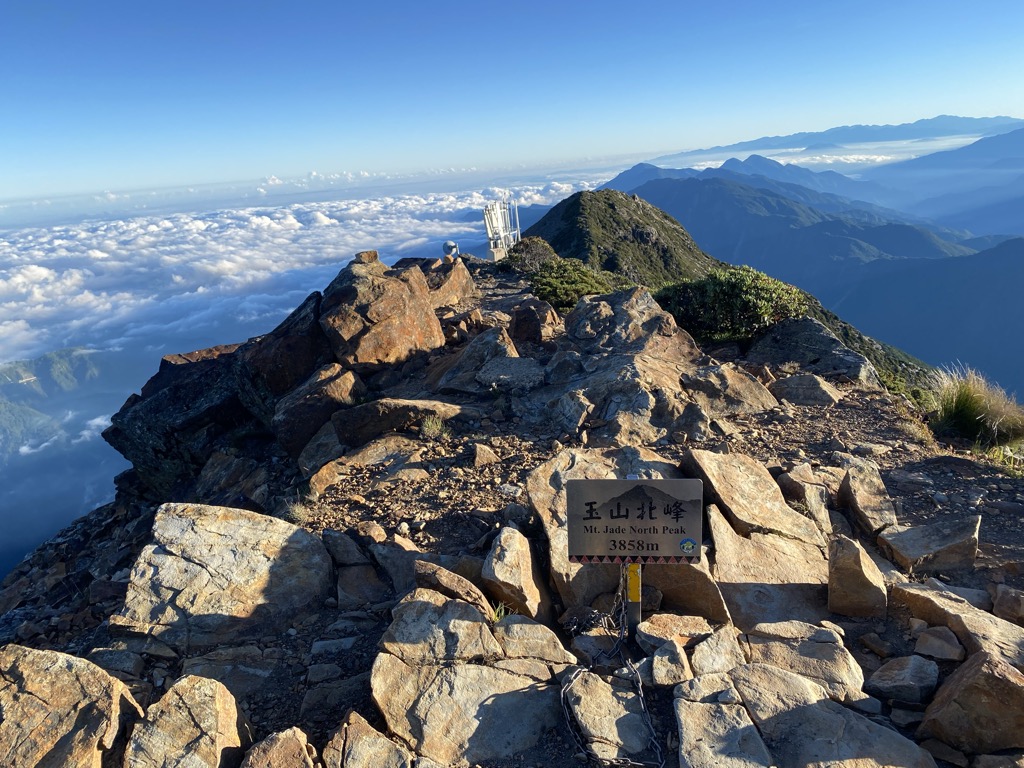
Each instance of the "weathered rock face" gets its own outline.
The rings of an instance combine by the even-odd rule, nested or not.
[[[278,399],[298,386],[317,369],[332,360],[330,348],[319,326],[319,316],[321,296],[318,292],[312,294],[276,328],[267,335],[251,340],[240,347],[236,354],[239,372],[240,398],[244,406],[266,426],[270,425]]]
[[[273,415],[272,426],[278,441],[291,455],[297,456],[324,424],[328,422],[333,413],[343,407],[354,405],[357,399],[365,393],[365,387],[360,379],[354,372],[345,370],[335,362],[319,368],[304,382],[280,400]]]
[[[755,532],[776,534],[824,548],[825,542],[818,529],[811,520],[788,506],[779,487],[761,462],[740,454],[724,455],[702,450],[691,450],[683,457],[682,468],[688,473],[703,480],[705,484],[705,495],[711,498],[726,515],[738,534],[747,535]]]
[[[712,505],[707,508],[707,517],[716,549],[715,564],[712,571],[734,621],[740,629],[747,630],[760,623],[794,619],[814,623],[827,617],[828,562],[818,546],[776,535],[752,532],[748,538],[738,535],[716,506]]]
[[[94,768],[109,765],[123,745],[129,725],[142,716],[142,712],[125,685],[91,662],[58,652],[34,650],[15,645],[0,647],[0,765],[9,766],[75,766]]]
[[[644,719],[641,700],[632,687],[625,683],[610,684],[597,675],[589,672],[583,672],[566,684],[566,699],[585,742],[591,751],[599,757],[606,760],[628,759],[640,755],[648,748],[651,736]]]
[[[337,412],[331,417],[339,443],[353,447],[360,446],[387,432],[407,430],[422,423],[428,416],[443,422],[451,420],[469,419],[479,415],[474,409],[436,400],[411,400],[392,398],[383,398]]]
[[[153,528],[154,543],[144,549],[134,568],[123,610],[111,618],[111,632],[151,635],[182,651],[259,637],[290,622],[310,606],[318,606],[332,589],[332,560],[318,537],[280,520],[240,510],[184,504],[165,504],[158,510]]]
[[[775,325],[751,346],[746,357],[749,362],[779,366],[789,362],[797,362],[804,371],[828,377],[841,377],[868,389],[882,389],[878,375],[871,363],[863,356],[844,346],[831,331],[815,319],[806,317],[797,319],[789,319]]]
[[[853,459],[839,489],[839,503],[849,508],[855,521],[866,533],[874,535],[885,529],[897,524],[896,514],[877,468],[871,463],[865,460]]]
[[[561,319],[549,303],[538,299],[530,299],[520,304],[513,312],[509,328],[509,334],[513,341],[539,344],[549,341],[562,327]]]
[[[774,381],[767,388],[775,398],[785,400],[794,405],[833,405],[839,402],[842,398],[841,392],[817,375],[811,374],[798,374]]]
[[[677,327],[672,317],[661,309],[646,291],[634,289],[599,297],[584,297],[565,319],[565,341],[579,358],[579,373],[558,375],[558,397],[550,398],[549,406],[567,431],[575,432],[584,417],[596,422],[589,435],[595,445],[624,446],[650,443],[667,434],[691,400],[679,385],[683,374],[693,371],[700,352],[689,335]],[[569,359],[567,354],[561,358],[561,367],[566,369]],[[575,401],[575,407],[569,408],[565,398]]]
[[[867,680],[866,691],[883,699],[893,699],[918,704],[928,702],[938,683],[939,673],[938,665],[934,662],[917,655],[889,659]]]
[[[1000,656],[1019,670],[1024,670],[1024,628],[999,618],[972,605],[966,600],[952,593],[923,585],[903,584],[892,587],[891,602],[907,607],[915,617],[933,625],[947,626],[954,632],[969,654],[985,651]]]
[[[947,679],[926,712],[918,736],[931,736],[957,748],[972,753],[987,753],[1005,749],[1024,747],[1024,674],[998,656],[982,651],[973,655]]]
[[[496,658],[504,654],[489,628],[485,616],[475,607],[461,600],[447,598],[433,590],[417,589],[405,597],[393,610],[393,621],[381,640],[382,648],[407,663],[419,665],[444,661],[465,661]]]
[[[768,665],[752,664],[737,668],[728,674],[737,692],[772,756],[774,765],[795,766],[838,764],[860,768],[900,765],[909,768],[935,768],[935,762],[928,753],[898,733],[874,722],[831,700],[820,686],[798,675]]]
[[[325,748],[323,758],[325,768],[412,768],[413,757],[408,750],[392,741],[377,731],[361,716],[353,710],[346,717]]]
[[[484,563],[482,578],[498,602],[505,603],[516,613],[533,618],[551,619],[550,598],[544,579],[534,561],[528,539],[516,529],[504,526],[494,541],[489,554]]]
[[[709,414],[729,416],[757,413],[779,406],[778,401],[758,380],[734,364],[698,367],[692,374],[687,374],[682,377],[682,384],[689,396]]]
[[[233,696],[220,682],[200,677],[188,676],[177,681],[159,701],[149,707],[144,720],[135,725],[125,753],[124,768],[164,768],[187,755],[189,765],[199,768],[238,768],[251,741],[248,725],[238,710]]]
[[[430,294],[430,303],[434,309],[453,306],[463,303],[477,294],[476,286],[462,259],[458,259],[442,260],[438,263],[432,265],[427,262],[421,262],[419,266],[425,275]]]
[[[466,765],[515,755],[535,745],[542,733],[559,721],[561,710],[557,687],[501,669],[469,664],[410,666],[391,654],[378,655],[372,674],[373,696],[391,731],[415,748],[417,752],[443,765],[457,764]]]
[[[415,267],[399,271],[390,270],[379,261],[375,251],[359,253],[324,291],[321,307],[320,323],[337,361],[347,368],[358,371],[372,371],[385,365],[403,362],[417,353],[431,351],[442,347],[445,341],[441,326],[435,315],[428,285],[423,273]]]
[[[310,743],[306,734],[297,726],[284,731],[272,734],[251,748],[239,768],[316,768],[316,751]]]
[[[103,432],[104,439],[133,464],[146,487],[161,499],[171,499],[198,475],[214,449],[218,439],[234,428],[254,419],[240,401],[236,362],[233,355],[238,345],[217,347],[188,354],[167,356],[161,362],[160,371],[143,388],[141,396],[132,395],[118,413],[112,416],[112,426]]]
[[[798,674],[821,685],[833,700],[843,703],[852,702],[863,698],[864,677],[860,667],[844,645],[841,637],[833,630],[793,621],[780,623],[756,625],[745,637],[747,654],[751,663],[763,663]]]
[[[644,448],[623,448],[619,449],[569,449],[563,451],[531,472],[527,480],[527,491],[530,503],[542,522],[548,542],[551,561],[551,577],[564,607],[589,605],[599,594],[616,591],[620,570],[615,566],[590,565],[585,568],[568,560],[568,532],[566,526],[566,481],[572,479],[623,478],[630,474],[654,478],[680,478],[680,472],[673,463]],[[719,621],[727,620],[728,612],[717,587],[705,567],[678,565],[649,566],[645,574],[648,583],[665,592],[665,607],[701,615]]]

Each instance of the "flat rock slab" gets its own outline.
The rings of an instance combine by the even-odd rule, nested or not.
[[[554,632],[546,626],[525,616],[507,615],[494,624],[493,633],[508,659],[536,659],[557,664],[574,664],[578,661],[570,652],[566,650]]]
[[[773,766],[774,761],[728,675],[712,673],[698,676],[677,686],[674,692],[676,721],[679,737],[679,764],[681,768],[745,768]]]
[[[412,746],[415,752],[443,765],[483,763],[513,756],[533,747],[544,732],[561,722],[562,712],[558,687],[500,669],[480,665],[454,664],[450,666],[409,666],[391,654],[380,653],[370,674],[373,698],[384,717],[390,731]]]
[[[112,753],[123,744],[128,725],[142,716],[142,711],[124,684],[91,662],[61,653],[7,645],[0,649],[0,766],[81,766],[85,768],[99,768],[112,760]]]
[[[685,472],[701,479],[705,484],[705,496],[715,501],[739,534],[748,536],[752,533],[772,533],[824,548],[826,543],[816,525],[808,518],[788,506],[778,485],[765,466],[753,458],[740,454],[720,454],[702,450],[690,450],[683,458],[681,466]]]
[[[906,528],[892,527],[883,530],[878,537],[878,545],[895,561],[909,572],[952,571],[973,568],[977,554],[981,515],[976,515],[960,520]]]
[[[610,684],[597,675],[586,671],[567,680],[565,697],[585,742],[594,754],[605,760],[626,759],[640,755],[648,748],[651,736],[646,724],[642,703],[635,690],[629,684],[615,685]]]
[[[903,736],[829,699],[825,690],[815,683],[791,672],[761,664],[752,664],[735,668],[729,675],[746,709],[772,755],[774,765],[783,766],[841,765],[854,768],[882,768],[886,766],[900,766],[904,768],[936,768],[931,755]]]
[[[935,737],[948,744],[969,753],[989,753],[1005,749],[1024,748],[1024,673],[1010,665],[1001,657],[985,652],[980,652],[973,655],[946,680],[926,712],[918,733],[919,737]]]
[[[144,548],[135,564],[123,609],[110,619],[111,632],[154,636],[179,651],[188,651],[260,637],[281,630],[309,609],[319,607],[332,589],[332,561],[320,538],[281,520],[244,510],[188,504],[163,504],[157,511],[153,527],[154,543]]]
[[[844,645],[842,639],[835,631],[799,622],[787,622],[778,625],[766,624],[757,625],[743,638],[750,663],[762,663],[791,671],[817,683],[825,689],[830,698],[838,702],[852,702],[865,698],[863,691],[864,681],[862,669]],[[804,630],[796,633],[790,630],[798,626]],[[773,630],[777,625],[780,631]]]
[[[918,584],[894,585],[891,594],[891,600],[908,608],[915,617],[933,625],[943,625],[951,629],[970,654],[986,651],[1000,656],[1017,669],[1024,671],[1024,628],[977,608],[953,593]]]
[[[706,511],[716,549],[716,557],[713,572],[736,626],[745,631],[762,622],[774,622],[794,619],[814,623],[828,617],[827,599],[828,563],[820,548],[814,545],[776,535],[752,533],[748,539],[736,533],[717,507],[710,505]]]
[[[768,389],[775,398],[786,401],[794,405],[809,406],[827,406],[836,404],[844,397],[840,391],[819,376],[809,374],[799,374],[776,380],[768,385]]]

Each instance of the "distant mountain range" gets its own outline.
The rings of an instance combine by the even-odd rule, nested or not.
[[[1004,116],[977,118],[944,115],[897,125],[857,125],[841,126],[818,132],[803,132],[782,136],[763,137],[733,144],[670,154],[655,158],[651,162],[658,165],[686,165],[688,158],[713,152],[733,152],[738,154],[776,149],[791,149],[856,143],[904,141],[947,136],[968,135],[991,136],[1024,127],[1024,120]]]
[[[1024,121],[1009,118],[971,119],[948,118],[894,127],[902,131],[969,130],[996,133],[963,147],[875,168],[855,179],[831,172],[818,172],[755,155],[725,161],[720,167],[705,169],[657,167],[658,160],[632,167],[604,185],[639,196],[677,219],[706,253],[733,264],[747,264],[807,290],[858,328],[936,366],[961,361],[977,368],[1009,390],[1024,394],[1024,371],[1010,350],[1018,346],[1022,318],[1014,291],[1021,283],[1024,198]]]

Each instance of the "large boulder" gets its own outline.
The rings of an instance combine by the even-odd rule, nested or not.
[[[648,444],[668,434],[691,400],[680,385],[681,376],[694,370],[701,353],[691,337],[676,325],[672,316],[662,310],[646,291],[636,288],[602,296],[582,298],[565,320],[565,341],[573,347],[562,352],[559,376],[549,365],[548,381],[558,381],[556,392],[548,396],[548,407],[564,429],[573,433],[585,417],[594,423],[588,435],[594,445],[618,446]],[[575,365],[569,365],[572,356],[577,355]]]
[[[597,674],[585,671],[568,679],[564,686],[564,697],[578,727],[583,740],[591,752],[603,760],[611,761],[626,760],[639,756],[649,748],[652,735],[646,724],[643,701],[634,688],[624,681],[614,679],[610,684]]]
[[[141,395],[132,395],[111,419],[112,425],[103,432],[104,439],[134,465],[143,486],[162,501],[180,498],[199,474],[218,444],[219,439],[238,426],[253,422],[255,418],[243,405],[239,397],[240,386],[234,354],[239,345],[215,347],[183,355],[168,355],[161,360],[159,370],[142,389]]]
[[[534,560],[528,539],[517,529],[506,526],[498,534],[484,563],[482,579],[497,602],[505,604],[516,613],[536,619],[546,620],[551,618],[550,598],[544,577]]]
[[[358,254],[325,289],[321,305],[320,323],[337,361],[346,367],[358,371],[371,371],[408,360],[418,353],[429,352],[444,346],[444,334],[436,316],[427,281],[422,271],[414,267],[400,271],[390,270],[380,261],[375,250]]]
[[[774,395],[755,378],[734,364],[728,363],[723,365],[701,366],[692,373],[683,375],[681,382],[688,395],[708,413],[720,416],[748,415],[765,411],[779,406]]]
[[[618,585],[618,567],[614,565],[582,565],[568,561],[568,530],[566,526],[565,482],[574,479],[626,478],[630,474],[653,478],[679,478],[680,474],[674,463],[650,451],[623,446],[623,449],[565,449],[531,472],[526,479],[526,490],[530,506],[538,513],[548,540],[548,551],[551,561],[551,578],[564,607],[588,605],[600,594],[614,591]],[[658,566],[683,569],[688,566]]]
[[[293,727],[283,731],[271,734],[249,750],[240,768],[316,768],[316,750],[309,742],[307,735],[299,727]]]
[[[153,526],[153,543],[144,548],[134,566],[123,609],[110,619],[111,632],[153,636],[182,652],[261,637],[284,628],[310,608],[318,608],[333,587],[331,559],[320,538],[281,520],[242,510],[186,504],[164,504],[158,509]]]
[[[488,627],[487,618],[475,606],[461,600],[448,598],[437,592],[420,588],[407,595],[392,611],[393,621],[380,641],[382,649],[407,663],[420,665],[445,661],[464,661],[487,660],[503,656],[503,650]]]
[[[846,648],[841,637],[833,630],[796,621],[760,624],[752,628],[745,636],[746,648],[750,662],[767,664],[796,673],[821,685],[833,700],[842,703],[854,702],[866,698],[863,692],[864,678],[860,666]]]
[[[768,329],[763,336],[756,340],[747,352],[746,359],[752,363],[779,366],[792,362],[797,363],[804,372],[851,381],[865,389],[878,390],[882,388],[877,372],[867,358],[843,345],[835,335],[819,321],[809,317],[784,320]]]
[[[251,730],[230,692],[220,682],[196,676],[187,676],[180,679],[155,703],[148,708],[145,719],[135,725],[125,753],[124,768],[163,768],[184,759],[194,768],[238,768],[251,741]]]
[[[331,419],[340,443],[354,447],[360,446],[388,432],[409,430],[415,427],[421,429],[425,420],[430,419],[441,425],[448,421],[471,419],[480,415],[475,409],[435,400],[416,400],[392,398],[383,398],[335,412]]]
[[[318,369],[307,379],[278,402],[272,418],[272,427],[279,443],[293,456],[297,457],[322,426],[329,421],[332,414],[341,408],[353,405],[366,391],[361,379],[353,372],[346,370],[336,363],[331,363]]]
[[[61,653],[8,645],[0,649],[0,764],[7,766],[74,766],[84,768],[100,768],[111,764],[124,742],[128,725],[142,716],[142,711],[124,684],[91,662]]]
[[[338,729],[332,736],[324,750],[323,759],[324,768],[411,768],[414,756],[405,748],[378,732],[361,716],[353,710],[348,713]]]
[[[238,369],[239,396],[244,406],[261,420],[264,425],[269,426],[279,399],[299,385],[317,369],[332,360],[331,350],[319,324],[321,296],[318,292],[312,294],[279,325],[268,334],[251,340],[241,346],[235,355]]]

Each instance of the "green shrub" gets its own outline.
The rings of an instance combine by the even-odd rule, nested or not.
[[[987,448],[1011,446],[1024,441],[1024,409],[1000,388],[986,380],[981,374],[966,366],[955,366],[933,372],[932,381],[937,413],[930,425],[937,436],[963,438]]]
[[[746,266],[714,270],[705,277],[668,285],[654,296],[660,304],[675,317],[680,326],[702,341],[746,340],[784,319],[803,316],[808,308],[806,297],[799,289]]]
[[[608,293],[614,289],[611,282],[576,259],[564,259],[556,256],[553,260],[543,262],[531,276],[533,291],[537,297],[549,303],[558,310],[563,311],[572,309],[582,296]]]
[[[510,249],[508,255],[500,264],[504,268],[510,269],[528,274],[533,274],[544,264],[558,258],[557,254],[547,242],[540,237],[532,236],[521,239]]]

